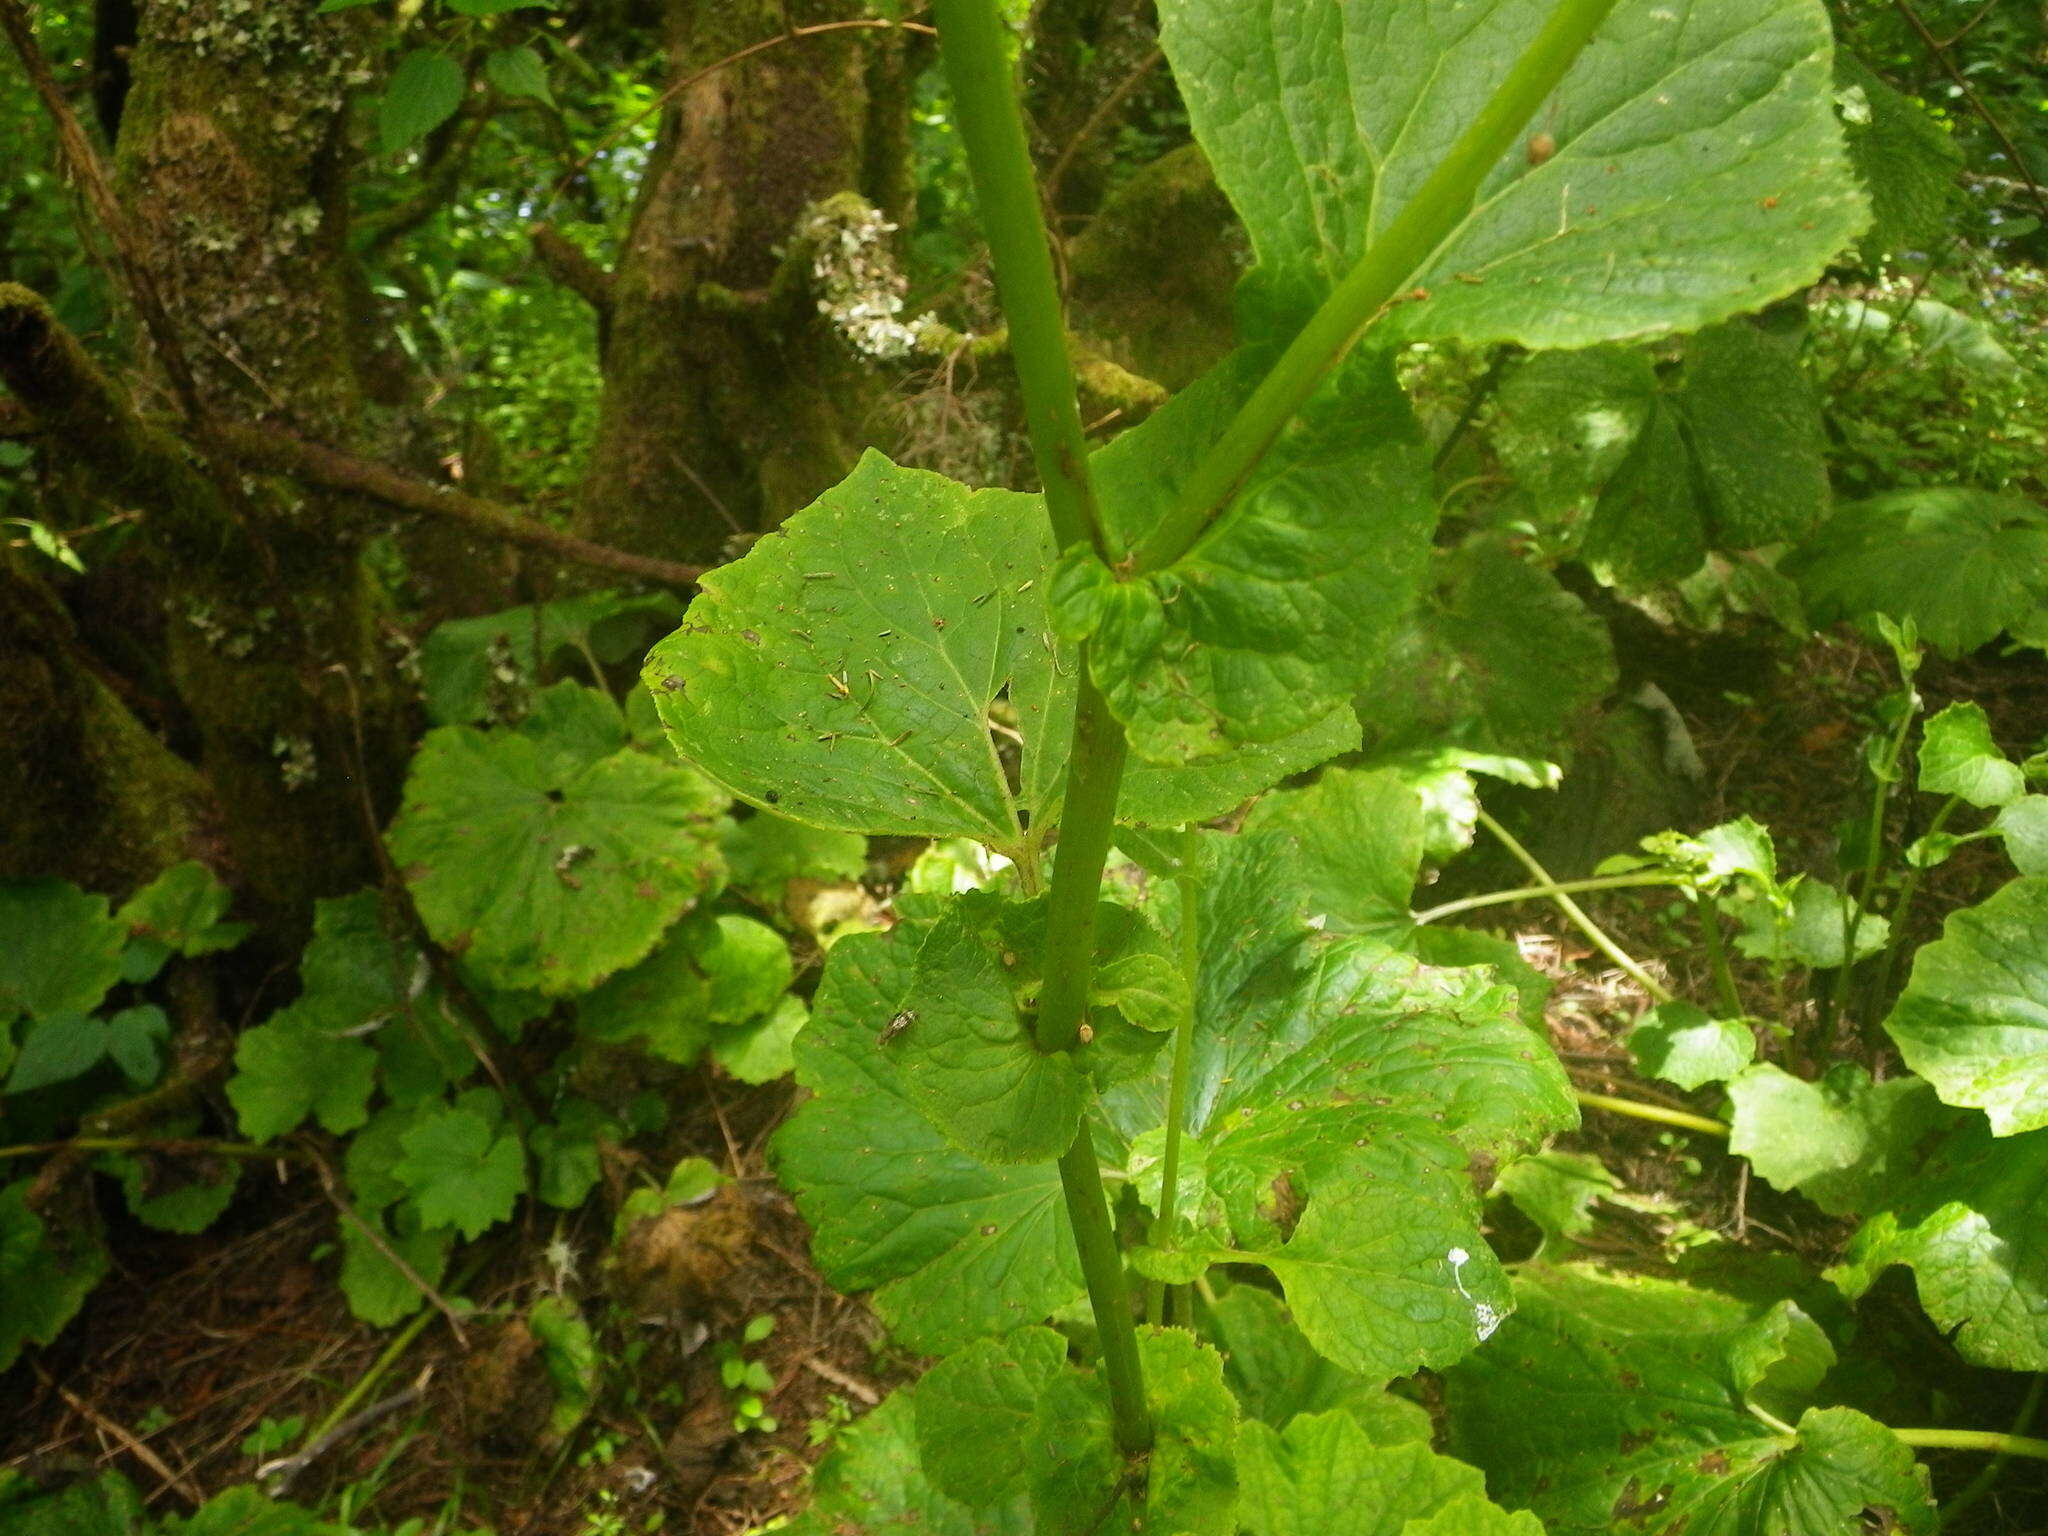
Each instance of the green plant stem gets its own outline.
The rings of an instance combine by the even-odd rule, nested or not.
[[[1987,1451],[2002,1456],[2048,1461],[2048,1440],[1998,1431],[1950,1430],[1937,1428],[1917,1429],[1894,1429],[1890,1431],[1905,1444],[1918,1448]]]
[[[1959,1494],[1946,1502],[1940,1512],[1938,1528],[1947,1529],[1954,1525],[1960,1516],[1987,1497],[2000,1479],[2011,1459],[2012,1452],[2002,1449]],[[2048,1387],[2048,1373],[2036,1373],[2014,1419],[2010,1433],[2023,1438],[2031,1426],[2043,1399],[2044,1387]]]
[[[220,1156],[248,1160],[300,1162],[308,1161],[307,1155],[295,1148],[270,1145],[207,1140],[198,1138],[78,1137],[71,1140],[0,1147],[0,1161],[61,1152],[148,1152],[185,1156]]]
[[[1085,540],[1102,556],[1107,550],[1089,476],[1064,318],[1006,45],[1008,34],[993,0],[935,0],[943,60],[990,250],[1030,436],[1055,539],[1062,549]],[[1034,1038],[1044,1051],[1069,1051],[1081,1043],[1093,966],[1096,911],[1126,754],[1123,731],[1090,681],[1086,645],[1077,656],[1078,696],[1049,901],[1042,989]],[[1116,1443],[1128,1457],[1142,1454],[1153,1441],[1128,1286],[1087,1121],[1059,1162],[1063,1191],[1100,1339]]]
[[[1741,1018],[1745,1012],[1732,973],[1720,924],[1720,914],[1712,897],[1702,893],[1695,897],[1695,912],[1700,924],[1704,944],[1722,1007],[1728,1018]]]
[[[1009,32],[992,0],[933,0],[943,64],[952,92],[954,122],[966,149],[982,227],[988,242],[1027,424],[1055,538],[1061,550],[1085,540],[1106,560],[1108,552],[1086,465],[1087,457],[1061,302],[1006,43]]]
[[[1128,1457],[1140,1456],[1151,1448],[1154,1429],[1144,1393],[1144,1379],[1131,1312],[1131,1299],[1121,1253],[1114,1232],[1089,1125],[1084,1117],[1074,1142],[1058,1161],[1062,1185],[1098,1332],[1117,1448]]]
[[[1430,176],[1305,325],[1180,490],[1173,508],[1133,551],[1138,573],[1168,566],[1186,554],[1239,489],[1277,435],[1362,334],[1383,313],[1399,291],[1468,215],[1481,183],[1556,88],[1616,0],[1559,0],[1546,23]]]
[[[1873,989],[1868,995],[1874,1018],[1884,1005],[1899,954],[1905,946],[1906,923],[1925,872],[1923,867],[1909,866],[1901,882],[1898,898],[1891,911],[1891,928],[1886,947],[1880,959]],[[1963,803],[1959,796],[1950,796],[1932,818],[1925,836],[1931,838],[1939,834]]]
[[[1683,883],[1679,876],[1634,874],[1586,878],[1490,892],[1449,902],[1411,915],[1418,926],[1464,911],[1537,899],[1548,899],[1572,893],[1620,889],[1668,886]]]
[[[1575,1089],[1574,1097],[1580,1105],[1646,1121],[1663,1124],[1725,1139],[1730,1135],[1730,1128],[1726,1123],[1688,1112]]]
[[[1843,916],[1843,963],[1838,969],[1817,1020],[1816,1038],[1825,1043],[1846,1005],[1854,971],[1855,942],[1863,913],[1873,897],[1881,863],[1886,802],[1895,779],[1909,729],[1917,714],[1917,695],[1910,676],[1905,679],[1906,701],[1886,750],[1881,770],[1876,772],[1863,859],[1851,905]]]
[[[1166,1247],[1173,1241],[1176,1226],[1184,1114],[1192,1063],[1192,1041],[1198,1004],[1200,941],[1198,922],[1199,883],[1195,877],[1198,835],[1191,827],[1182,832],[1179,871],[1176,881],[1181,907],[1179,958],[1188,996],[1188,1009],[1175,1030],[1165,1125],[1160,1204],[1151,1239],[1154,1247]],[[1148,1317],[1155,1325],[1169,1321],[1166,1305],[1166,1286],[1155,1280],[1148,1289]]]
[[[1483,808],[1477,811],[1477,819],[1523,867],[1529,870],[1539,884],[1549,890],[1549,897],[1595,946],[1658,1003],[1672,1002],[1674,994],[1651,976],[1596,924],[1524,846]]]

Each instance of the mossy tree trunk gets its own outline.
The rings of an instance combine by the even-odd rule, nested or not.
[[[600,424],[577,515],[577,532],[600,542],[697,564],[721,560],[731,538],[769,527],[837,481],[866,443],[882,435],[875,408],[887,395],[881,380],[819,314],[781,259],[806,208],[835,194],[854,190],[898,214],[907,201],[908,39],[893,30],[848,30],[786,40],[694,80],[666,109],[629,232],[611,281]],[[862,18],[867,7],[848,0],[667,0],[664,15],[669,78],[677,83],[788,29]]]
[[[358,437],[364,395],[352,364],[346,244],[347,95],[363,67],[368,23],[357,15],[317,16],[315,0],[183,0],[144,6],[116,157],[116,181],[139,248],[135,253],[163,292],[206,410],[228,420],[264,420],[343,447]],[[375,525],[360,503],[274,484],[244,482],[224,487],[223,501],[237,537],[218,551],[170,550],[165,643],[172,679],[197,728],[201,768],[220,801],[234,871],[259,903],[287,912],[358,883],[372,871],[358,770],[367,761],[373,801],[387,804],[401,734],[360,549]]]

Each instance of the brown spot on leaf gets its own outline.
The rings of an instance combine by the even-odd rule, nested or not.
[[[1697,1470],[1703,1475],[1719,1476],[1726,1475],[1731,1469],[1731,1463],[1724,1451],[1712,1450],[1703,1455],[1697,1464]]]

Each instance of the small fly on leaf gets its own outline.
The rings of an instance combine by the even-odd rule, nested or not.
[[[877,1035],[877,1046],[886,1046],[901,1035],[915,1022],[916,1016],[912,1010],[903,1010],[894,1015]]]

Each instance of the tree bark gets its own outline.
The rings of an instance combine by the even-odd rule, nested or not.
[[[130,63],[133,82],[116,149],[116,180],[138,246],[132,255],[150,272],[178,328],[203,406],[212,415],[274,422],[344,447],[353,440],[364,397],[351,360],[345,182],[348,95],[363,66],[367,24],[354,15],[317,16],[312,0],[192,0],[146,6]],[[203,561],[172,551],[174,603],[164,637],[172,678],[199,731],[201,768],[220,800],[234,868],[258,903],[301,920],[311,898],[344,891],[372,875],[358,776],[366,769],[378,808],[389,804],[404,738],[402,714],[374,621],[376,602],[359,555],[376,522],[363,501],[344,495],[249,482],[222,487],[244,541]]]
[[[856,189],[895,205],[908,195],[902,172],[908,93],[887,87],[904,36],[892,31],[853,31],[790,39],[723,68],[708,67],[791,28],[859,17],[865,7],[846,0],[668,0],[664,13],[669,77],[679,83],[703,72],[666,110],[624,248],[610,281],[600,421],[575,531],[599,543],[690,564],[715,564],[730,553],[730,540],[771,526],[837,481],[878,431],[872,416],[884,383],[810,307],[772,304],[779,258],[806,207],[837,193]],[[871,96],[869,60],[880,54],[882,90]]]

